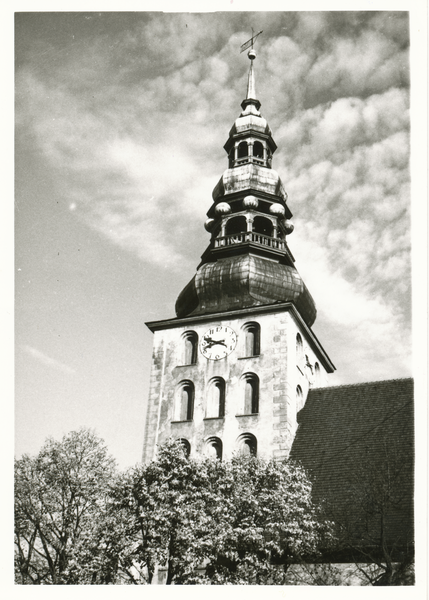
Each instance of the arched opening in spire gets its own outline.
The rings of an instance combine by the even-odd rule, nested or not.
[[[247,229],[247,222],[245,216],[238,216],[232,218],[228,220],[225,231],[226,235],[231,235],[241,233],[245,233]]]
[[[238,145],[237,152],[237,157],[238,159],[247,157],[248,155],[248,144],[245,140]]]
[[[264,148],[262,143],[258,141],[255,141],[253,145],[253,156],[259,159],[263,160],[264,156]]]
[[[264,217],[256,216],[254,219],[253,228],[253,232],[272,237],[273,231],[273,226],[272,222],[268,219]]]

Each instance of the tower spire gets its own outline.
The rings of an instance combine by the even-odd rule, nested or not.
[[[245,99],[241,105],[244,111],[243,115],[245,114],[252,113],[259,116],[260,103],[256,96],[255,81],[253,62],[256,57],[256,53],[253,47],[255,39],[263,32],[262,30],[255,35],[253,33],[253,27],[252,29],[252,37],[241,46],[240,53],[249,48],[248,57],[250,60],[250,67],[248,77],[247,93]]]
[[[248,51],[248,56],[250,60],[250,67],[249,71],[248,78],[247,94],[246,99],[251,99],[256,100],[255,81],[253,65],[253,62],[256,57],[256,52],[252,49]]]

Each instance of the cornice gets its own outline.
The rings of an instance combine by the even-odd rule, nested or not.
[[[302,318],[292,302],[285,302],[261,306],[251,307],[243,309],[231,310],[222,312],[168,319],[164,320],[147,322],[144,324],[153,332],[178,327],[191,324],[199,324],[231,318],[238,318],[249,315],[265,314],[276,312],[289,312],[296,323],[304,334],[308,343],[319,359],[328,373],[332,373],[336,369],[334,365],[315,334]]]

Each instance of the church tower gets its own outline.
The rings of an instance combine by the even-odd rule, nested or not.
[[[327,375],[336,369],[311,329],[316,317],[315,303],[294,265],[295,260],[288,246],[287,237],[293,230],[286,192],[278,173],[272,169],[272,159],[277,148],[266,119],[261,116],[260,103],[255,94],[254,61],[256,55],[253,47],[249,52],[250,66],[246,96],[241,105],[242,111],[232,127],[224,147],[228,157],[228,166],[213,191],[213,203],[208,211],[205,226],[211,237],[194,277],[177,297],[175,318],[146,324],[154,335],[149,397],[146,420],[143,461],[154,459],[157,445],[169,438],[180,439],[190,455],[213,455],[227,458],[237,451],[253,453],[263,457],[281,459],[288,456],[297,427],[297,415],[305,403],[309,388],[326,386]]]

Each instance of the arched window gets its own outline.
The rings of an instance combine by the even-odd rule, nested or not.
[[[302,409],[303,405],[303,394],[301,386],[298,385],[296,389],[296,410],[297,412]]]
[[[225,381],[220,377],[216,377],[209,381],[208,390],[206,412],[206,418],[213,418],[224,417],[225,413]]]
[[[174,419],[176,421],[188,421],[193,419],[194,397],[194,385],[191,381],[185,380],[180,383],[176,392],[175,404]]]
[[[221,440],[217,437],[211,437],[206,440],[204,450],[205,455],[211,458],[215,458],[220,460],[222,459],[223,445]]]
[[[225,231],[226,235],[229,235],[238,233],[242,233],[246,232],[247,228],[247,222],[245,216],[238,216],[232,218],[228,220]]]
[[[243,158],[248,156],[248,146],[247,142],[242,141],[238,146],[237,158]]]
[[[315,362],[314,368],[315,370],[315,375],[314,384],[317,385],[320,383],[320,367],[318,362]]]
[[[241,455],[250,456],[256,456],[257,452],[257,441],[254,435],[249,433],[245,433],[240,436],[237,441],[238,450]]]
[[[264,150],[263,145],[261,142],[257,141],[255,141],[253,145],[253,156],[258,158],[263,159],[264,155]]]
[[[245,415],[256,414],[259,410],[259,379],[256,374],[252,373],[247,373],[242,376],[243,388],[244,386],[243,395],[243,410],[242,414]]]
[[[189,457],[191,451],[191,447],[189,442],[187,439],[183,438],[180,438],[176,441],[180,442],[181,445],[183,449],[183,451],[186,457]]]
[[[303,357],[303,344],[301,335],[297,332],[296,341],[296,360],[298,365],[301,364]]]
[[[253,226],[253,231],[260,234],[270,236],[271,238],[273,231],[273,225],[270,219],[266,218],[267,217],[255,216]]]
[[[243,351],[245,357],[258,356],[260,353],[260,325],[256,322],[250,322],[243,325],[244,339],[244,346]]]
[[[186,365],[195,364],[197,360],[198,336],[195,331],[188,331],[183,334],[184,345],[184,349],[183,364]]]

